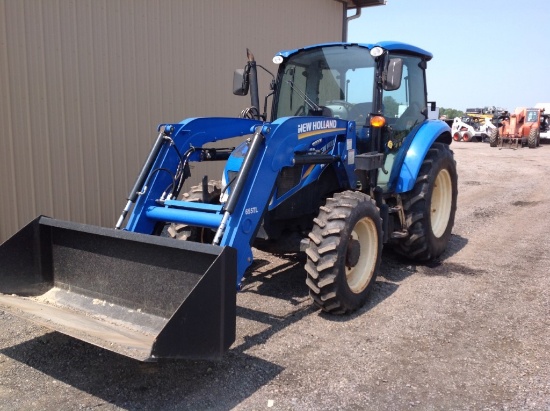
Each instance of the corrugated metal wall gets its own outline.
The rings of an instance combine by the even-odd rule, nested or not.
[[[333,0],[199,0],[0,0],[0,243],[40,213],[60,219],[111,227],[125,204],[125,198],[156,136],[156,124],[196,116],[235,116],[250,103],[249,97],[236,97],[231,93],[233,69],[245,67],[247,46],[253,51],[258,62],[270,69],[277,70],[271,59],[275,51],[314,43],[341,40],[343,5]],[[260,73],[260,83],[267,84],[270,78]]]

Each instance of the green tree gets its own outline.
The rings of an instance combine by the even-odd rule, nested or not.
[[[441,116],[445,115],[448,119],[453,119],[456,117],[462,117],[464,114],[464,112],[460,110],[449,108],[442,108],[442,106],[439,110],[439,115]]]
[[[383,100],[384,108],[384,113],[386,117],[391,118],[397,117],[399,112],[399,105],[394,98],[390,96],[386,96]]]

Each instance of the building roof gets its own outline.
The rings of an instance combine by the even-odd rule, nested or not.
[[[386,4],[386,0],[344,0],[344,1],[347,5],[348,9],[368,7],[377,6]]]

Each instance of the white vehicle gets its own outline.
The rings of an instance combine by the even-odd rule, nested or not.
[[[540,135],[540,140],[543,140],[549,143],[550,139],[550,103],[537,103],[534,108],[541,108]]]
[[[496,129],[496,127],[489,118],[481,116],[475,116],[469,115],[461,118],[457,116],[454,120],[451,128],[454,141],[462,141],[466,142],[475,141],[484,141],[488,139],[491,133],[491,130]]]

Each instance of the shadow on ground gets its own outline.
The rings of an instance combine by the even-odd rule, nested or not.
[[[267,361],[247,355],[239,350],[230,352],[220,361],[181,361],[150,363],[142,363],[99,348],[56,332],[52,332],[0,351],[5,355],[55,379],[76,388],[108,403],[127,409],[227,409],[231,409],[276,377],[282,371],[282,367]],[[236,386],[235,380],[240,381]]]
[[[177,361],[153,363],[141,363],[72,338],[56,332],[50,333],[1,350],[2,354],[106,402],[122,408],[135,409],[231,409],[253,394],[280,374],[284,368],[276,364],[247,354],[247,349],[264,343],[277,333],[307,316],[317,313],[330,321],[348,321],[372,309],[394,293],[399,287],[399,282],[418,271],[418,267],[390,250],[385,250],[380,275],[369,301],[363,308],[348,316],[334,316],[323,313],[309,301],[302,256],[286,256],[281,263],[266,270],[252,272],[242,292],[259,294],[259,298],[267,296],[291,302],[296,308],[282,315],[256,310],[239,305],[237,309],[237,316],[267,325],[260,333],[244,336],[244,342],[231,348],[221,361]],[[457,267],[450,267],[444,260],[465,246],[468,241],[460,236],[453,236],[446,254],[430,269],[437,275],[445,275],[449,268],[456,272]],[[253,282],[254,288],[246,289]],[[261,259],[256,267],[262,267]]]
[[[410,260],[396,253],[390,248],[384,250],[383,260],[381,272],[386,280],[399,283],[411,275],[419,273],[426,275],[449,277],[456,275],[476,276],[483,273],[477,268],[473,268],[458,264],[448,261],[451,257],[467,246],[468,239],[459,235],[452,234],[450,240],[444,253],[439,257],[431,261],[420,263]]]

